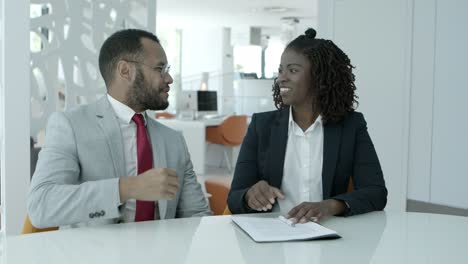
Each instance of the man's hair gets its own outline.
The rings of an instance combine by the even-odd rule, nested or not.
[[[118,61],[123,59],[132,60],[139,60],[143,55],[144,50],[141,41],[142,38],[147,38],[156,42],[156,43],[160,43],[158,38],[153,33],[138,29],[125,29],[116,32],[105,40],[100,50],[99,59],[99,69],[107,87],[109,86],[113,79],[114,74]]]
[[[309,28],[304,35],[301,35],[289,43],[285,50],[293,50],[305,56],[310,61],[312,82],[310,86],[315,97],[315,106],[320,112],[320,113],[325,124],[329,121],[336,122],[340,121],[349,112],[353,111],[358,104],[358,98],[355,94],[355,77],[352,71],[354,67],[351,63],[347,55],[330,40],[320,39],[315,38],[317,32],[313,29]],[[284,107],[280,94],[280,90],[277,81],[273,86],[273,95],[275,106],[279,109]]]

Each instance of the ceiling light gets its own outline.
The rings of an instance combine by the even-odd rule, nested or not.
[[[265,7],[264,6],[263,11],[270,13],[283,13],[289,11],[290,9],[286,7],[278,6],[267,6],[269,7]]]

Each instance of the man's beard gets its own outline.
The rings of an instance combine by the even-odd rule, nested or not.
[[[129,106],[135,109],[152,110],[163,110],[167,108],[169,104],[167,100],[163,99],[160,90],[152,89],[148,83],[145,79],[141,68],[137,68],[136,76],[132,86],[128,93],[127,97]]]

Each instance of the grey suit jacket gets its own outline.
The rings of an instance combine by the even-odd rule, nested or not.
[[[94,224],[115,223],[120,218],[119,205],[119,177],[126,176],[123,141],[118,120],[106,96],[94,103],[65,112],[57,112],[50,116],[46,130],[45,144],[39,155],[39,159],[31,184],[28,200],[28,211],[32,224],[39,228],[70,225],[75,226]],[[151,118],[147,118],[147,126],[152,146],[155,168],[171,168],[176,170],[178,176],[180,189],[174,200],[158,200],[159,210],[161,219],[180,217],[199,216],[211,214],[199,184],[196,178],[184,138],[181,134],[157,122]]]

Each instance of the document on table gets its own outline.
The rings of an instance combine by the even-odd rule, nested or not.
[[[232,220],[252,238],[255,242],[273,242],[288,241],[311,240],[326,238],[341,238],[335,231],[322,226],[314,222],[310,222],[303,224],[296,224],[294,227],[289,225],[277,218],[254,217],[246,216],[232,216]]]

